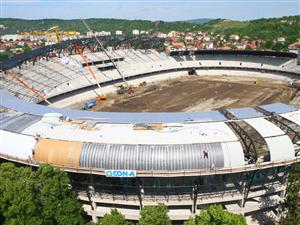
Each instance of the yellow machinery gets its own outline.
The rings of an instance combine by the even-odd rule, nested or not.
[[[60,43],[61,40],[63,36],[69,36],[67,37],[74,36],[78,35],[79,34],[75,31],[61,31],[59,26],[54,26],[45,31],[35,31],[29,32],[29,35],[36,36],[55,36],[56,42],[56,43]],[[28,33],[21,33],[21,35],[28,35]]]
[[[60,43],[61,38],[60,35],[61,35],[59,26],[54,26],[50,28],[50,30],[49,28],[47,32],[51,34],[51,33],[55,33],[56,39],[56,43]]]

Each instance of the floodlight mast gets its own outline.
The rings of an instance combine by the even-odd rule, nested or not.
[[[100,46],[106,55],[112,63],[113,65],[116,69],[119,74],[126,85],[128,86],[128,83],[123,75],[117,66],[117,65],[112,58],[108,53],[101,42],[100,41],[97,37],[96,37],[97,36],[92,34],[92,35]],[[84,19],[81,18],[81,20],[87,29],[88,31],[92,33],[92,30],[91,29]]]

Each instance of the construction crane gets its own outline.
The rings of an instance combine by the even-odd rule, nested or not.
[[[50,28],[46,31],[49,33],[55,33],[56,38],[56,42],[57,44],[60,43],[61,38],[60,36],[61,34],[59,26],[54,26]]]
[[[73,37],[78,35],[79,34],[78,32],[73,30],[67,31],[61,31],[59,26],[54,26],[45,31],[33,31],[28,33],[24,32],[19,34],[25,36],[29,34],[29,35],[36,36],[44,36],[42,37],[48,36],[53,37],[54,35],[56,40],[55,40],[57,44],[61,42],[62,36]]]
[[[129,86],[125,78],[121,72],[118,68],[118,67],[110,55],[106,50],[103,45],[95,35],[94,37],[95,39],[102,49],[113,65],[116,69],[119,74],[126,85],[127,86]],[[88,31],[92,32],[91,28],[88,25],[82,18],[81,20],[87,29]]]
[[[88,61],[84,55],[83,51],[82,50],[79,46],[75,44],[75,48],[79,53],[86,65],[86,66],[88,69],[91,75],[94,79],[101,93],[100,97],[99,95],[97,99],[98,101],[101,100],[105,100],[106,98],[106,97],[99,82],[88,62]]]
[[[19,82],[33,93],[41,100],[46,102],[46,103],[50,105],[52,103],[48,101],[44,95],[30,85],[24,80],[23,80],[11,71],[10,70],[6,70],[5,73],[6,74],[10,75],[11,77]]]

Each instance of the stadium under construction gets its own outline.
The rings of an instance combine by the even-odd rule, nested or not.
[[[98,43],[90,39],[78,39],[43,48],[11,58],[1,64],[1,75],[0,128],[1,140],[0,157],[2,161],[9,161],[19,164],[37,167],[42,163],[49,163],[68,172],[73,190],[77,192],[85,211],[94,221],[108,213],[111,208],[117,208],[128,220],[138,220],[141,207],[163,203],[168,206],[170,219],[174,221],[182,221],[213,204],[220,204],[230,212],[254,215],[259,212],[267,212],[275,217],[280,202],[284,197],[288,173],[290,166],[300,161],[300,111],[297,106],[278,102],[242,108],[225,108],[202,112],[97,112],[67,109],[69,105],[82,100],[86,101],[117,90],[121,83],[129,86],[135,83],[156,81],[193,76],[225,76],[267,78],[284,82],[295,90],[299,90],[300,76],[299,55],[292,53],[261,51],[209,50],[187,51],[176,51],[169,53],[160,53],[153,49],[126,49],[98,51],[89,51],[96,48]],[[148,45],[159,40],[142,40]]]

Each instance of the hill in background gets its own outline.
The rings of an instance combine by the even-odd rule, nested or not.
[[[220,33],[224,34],[237,33],[241,36],[255,37],[264,39],[267,38],[281,36],[287,36],[293,39],[300,38],[300,16],[291,16],[287,17],[251,20],[253,21],[235,21],[224,19],[216,19],[212,20],[208,19],[199,19],[187,21],[169,22],[159,21],[137,20],[107,19],[97,19],[93,18],[85,20],[94,31],[102,31],[102,30],[114,32],[117,30],[121,30],[125,33],[131,33],[133,29],[145,30],[151,32],[157,31],[164,32],[168,32],[172,30],[187,32],[192,31],[204,31]],[[54,26],[60,26],[61,30],[75,30],[84,34],[88,31],[79,19],[68,20],[54,19],[28,20],[4,18],[0,18],[0,24],[5,26],[7,29],[0,29],[0,35],[8,34],[12,34],[20,32],[33,31],[45,31]]]
[[[201,18],[199,19],[194,19],[185,21],[188,22],[196,24],[203,24],[208,22],[214,19],[205,18]]]
[[[300,15],[277,18],[265,18],[248,21],[236,21],[225,19],[199,19],[187,21],[169,22],[160,21],[138,20],[108,19],[97,19],[93,18],[85,20],[93,31],[110,31],[113,35],[116,30],[122,30],[124,34],[132,34],[132,30],[137,29],[142,31],[147,31],[151,34],[155,32],[162,32],[167,33],[173,30],[177,31],[181,31],[186,33],[191,32],[205,32],[215,37],[222,35],[227,41],[231,34],[236,34],[242,38],[246,38],[250,40],[263,40],[264,44],[263,48],[267,49],[282,50],[287,50],[288,45],[295,42],[300,38]],[[86,34],[87,30],[81,20],[77,19],[70,20],[54,19],[28,20],[19,19],[1,18],[0,21],[0,35],[9,34],[15,34],[20,32],[39,31],[47,31],[50,27],[59,26],[62,31],[77,31],[82,34]],[[284,43],[279,43],[278,40],[284,40]]]

